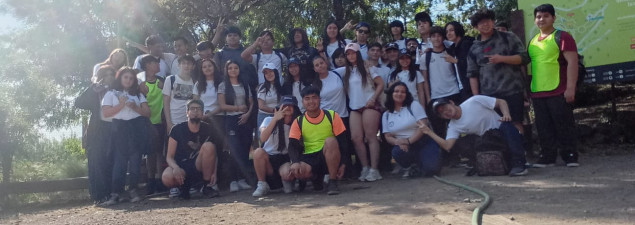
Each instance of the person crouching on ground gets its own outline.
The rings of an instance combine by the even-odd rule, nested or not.
[[[172,188],[176,187],[180,188],[180,198],[185,199],[190,199],[190,188],[195,184],[203,181],[207,184],[201,188],[201,192],[208,197],[215,197],[220,195],[213,187],[216,183],[215,171],[216,169],[216,146],[222,146],[220,135],[208,124],[202,121],[204,109],[204,103],[200,100],[189,100],[186,105],[186,111],[187,121],[176,125],[170,130],[166,160],[169,166],[164,171],[162,177],[163,184],[167,187]]]
[[[290,173],[290,166],[288,153],[289,139],[289,132],[291,124],[301,113],[297,105],[297,99],[292,96],[281,96],[280,103],[274,110],[273,116],[265,117],[260,128],[260,140],[263,144],[262,147],[255,150],[253,156],[254,167],[258,180],[257,187],[251,196],[258,197],[267,194],[270,190],[269,181],[278,185],[281,179],[284,193],[291,193],[293,189],[294,174]]]
[[[510,111],[505,100],[481,95],[475,95],[457,106],[453,101],[445,99],[436,100],[433,104],[433,110],[439,117],[450,120],[446,134],[446,138],[444,139],[435,134],[428,126],[422,123],[418,124],[422,132],[430,136],[444,150],[449,151],[453,146],[461,134],[474,134],[482,136],[486,131],[497,128],[501,131],[509,149],[511,170],[509,176],[521,176],[525,175],[529,172],[525,167],[526,160],[523,145],[523,136],[515,127],[511,121]],[[495,111],[500,110],[502,117]]]
[[[340,192],[336,181],[342,177],[345,167],[340,165],[340,154],[339,143],[344,143],[344,136],[345,126],[338,114],[331,110],[326,110],[320,109],[320,90],[312,86],[304,89],[301,92],[303,104],[306,108],[306,112],[293,122],[290,130],[289,139],[289,155],[291,162],[290,170],[296,178],[303,180],[307,180],[311,179],[315,190],[322,190],[322,176],[328,172],[329,178],[327,189],[327,195],[336,195]]]

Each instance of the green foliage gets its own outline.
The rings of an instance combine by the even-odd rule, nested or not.
[[[84,151],[81,147],[81,140],[77,138],[67,138],[60,141],[44,139],[37,142],[31,145],[26,145],[24,150],[16,153],[14,167],[13,181],[34,181],[52,179],[80,177],[87,174],[86,160],[84,155]]]

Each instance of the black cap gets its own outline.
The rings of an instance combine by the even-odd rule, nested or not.
[[[385,48],[386,52],[388,50],[394,49],[395,50],[399,50],[399,47],[397,43],[391,42],[387,44],[386,44]]]
[[[212,43],[208,41],[202,41],[198,43],[196,47],[197,51],[203,51],[208,49],[212,49],[213,47]]]
[[[293,64],[291,63],[295,64],[300,65],[301,63],[299,59],[295,57],[292,57],[288,59],[288,65]]]
[[[406,56],[411,57],[412,55],[405,49],[401,49],[403,50],[400,50],[399,54],[399,58],[403,57],[401,56]]]
[[[434,113],[437,114],[438,114],[437,110],[439,109],[437,108],[446,104],[449,104],[450,102],[450,100],[443,98],[436,100],[432,105]]]
[[[298,103],[297,99],[293,96],[289,95],[285,95],[280,98],[280,102],[278,106],[280,108],[285,105],[290,105],[297,106],[298,104]]]

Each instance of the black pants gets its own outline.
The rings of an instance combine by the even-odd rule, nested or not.
[[[558,154],[558,148],[560,151],[560,155],[565,163],[573,162],[577,162],[578,156],[576,145],[576,133],[572,107],[565,99],[563,95],[544,98],[533,98],[534,111],[535,115],[535,120],[541,147],[540,158],[547,161],[555,162]]]

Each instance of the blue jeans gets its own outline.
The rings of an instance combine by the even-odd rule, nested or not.
[[[525,152],[523,145],[523,137],[518,130],[513,124],[512,122],[502,122],[499,128],[503,134],[508,146],[509,152],[510,162],[509,162],[512,168],[523,167],[524,169],[526,163]]]
[[[239,115],[231,116],[225,116],[225,129],[227,137],[228,145],[230,149],[230,154],[233,160],[230,166],[230,176],[233,181],[248,178],[250,173],[252,164],[249,160],[249,150],[253,140],[252,133],[253,129],[249,123],[238,125]]]
[[[396,162],[401,166],[405,168],[409,167],[413,164],[418,164],[424,176],[430,176],[438,173],[440,169],[441,161],[440,153],[440,149],[437,143],[432,140],[429,136],[424,136],[414,143],[409,146],[409,151],[407,152],[403,151],[399,146],[393,146],[392,155]]]
[[[126,171],[128,171],[129,185],[129,190],[136,189],[138,182],[142,157],[141,156],[149,144],[148,137],[146,134],[148,129],[145,127],[147,118],[141,116],[131,120],[113,120],[113,142],[115,147],[113,151],[114,164],[113,167],[112,176],[111,193],[123,193],[126,182]]]

